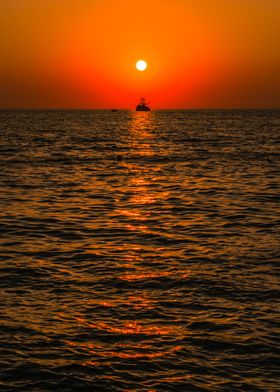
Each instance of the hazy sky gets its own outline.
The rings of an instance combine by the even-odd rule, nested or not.
[[[280,0],[154,0],[148,1],[112,0],[0,0],[0,108],[133,108],[141,95],[147,96],[153,108],[175,108],[280,107]],[[148,70],[141,73],[135,69],[135,62],[139,59],[145,59],[148,63]]]

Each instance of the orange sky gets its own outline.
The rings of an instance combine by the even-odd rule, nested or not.
[[[153,0],[149,1],[115,0],[0,0],[0,108],[134,108],[141,95],[147,96],[153,108],[237,108],[280,107],[280,0]],[[144,72],[137,71],[134,64],[139,58],[148,61],[148,69]]]

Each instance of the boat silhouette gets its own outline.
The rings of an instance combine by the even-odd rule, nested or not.
[[[146,100],[143,96],[142,98],[141,96],[139,104],[136,107],[136,111],[149,111],[151,110],[149,106],[147,105]]]

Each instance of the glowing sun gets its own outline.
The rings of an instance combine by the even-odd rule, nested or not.
[[[146,70],[147,66],[147,65],[146,61],[142,60],[138,60],[136,63],[136,69],[140,71],[142,71]]]

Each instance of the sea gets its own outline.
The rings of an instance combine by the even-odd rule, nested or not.
[[[0,390],[4,392],[141,391],[227,392],[234,391],[280,391],[280,310],[279,273],[280,239],[280,110],[177,110],[144,112],[99,110],[1,110],[0,119]]]

